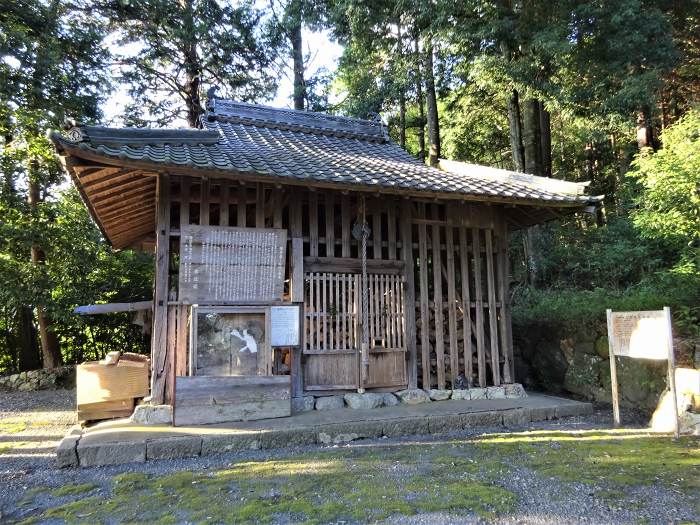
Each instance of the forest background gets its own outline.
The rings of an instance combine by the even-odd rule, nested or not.
[[[515,335],[544,320],[553,327],[594,330],[604,319],[604,308],[632,310],[672,306],[676,331],[692,338],[700,335],[700,0],[564,0],[555,2],[538,0],[268,0],[231,2],[217,0],[0,0],[0,374],[100,358],[108,350],[148,351],[148,339],[127,314],[79,318],[72,310],[79,304],[143,301],[152,298],[152,255],[129,250],[113,251],[101,236],[62,169],[45,133],[71,119],[94,124],[115,113],[113,93],[124,94],[117,120],[135,126],[197,125],[211,87],[218,96],[259,103],[282,98],[295,108],[359,117],[382,115],[395,142],[429,164],[447,158],[573,181],[591,181],[589,193],[606,197],[597,213],[571,216],[511,236],[512,299]],[[341,47],[336,68],[309,68],[319,50],[309,46],[315,34],[327,35]],[[280,79],[287,76],[292,93],[279,93]]]

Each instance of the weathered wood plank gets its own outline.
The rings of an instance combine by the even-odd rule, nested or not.
[[[247,187],[244,185],[240,185],[238,189],[237,212],[237,223],[236,223],[238,227],[247,227]]]
[[[483,302],[481,252],[480,230],[476,228],[472,228],[472,245],[474,260],[475,308],[475,317],[477,340],[477,356],[479,383],[482,387],[486,386],[486,364],[484,335]]]
[[[284,197],[283,190],[279,188],[273,188],[272,191],[273,224],[273,228],[282,228],[283,224],[283,199]]]
[[[318,250],[318,194],[315,191],[309,192],[308,206],[309,216],[309,255],[313,257],[319,255]]]
[[[450,378],[453,386],[459,373],[459,353],[457,341],[456,283],[455,260],[454,234],[452,225],[448,225],[445,229],[446,260],[448,295],[448,322],[449,340]]]
[[[230,197],[229,195],[230,191],[230,187],[227,183],[223,183],[220,187],[221,194],[219,210],[219,225],[224,226],[229,226],[229,213]]]
[[[387,226],[388,248],[388,259],[393,260],[397,258],[396,219],[396,202],[392,200],[388,201],[387,216]]]
[[[156,404],[162,404],[164,400],[167,378],[167,314],[169,262],[170,222],[170,176],[163,173],[158,176],[157,188],[156,237],[156,247],[153,327],[151,353],[152,372],[151,381],[151,399]]]
[[[259,182],[256,186],[256,193],[255,216],[255,222],[256,228],[265,228],[265,186]]]
[[[304,257],[304,264],[308,271],[338,273],[361,273],[361,260],[353,258],[334,258],[312,257]],[[367,262],[367,269],[368,273],[377,273],[398,275],[404,273],[405,262],[401,260],[394,261],[369,259]]]
[[[200,188],[200,211],[199,224],[203,226],[209,225],[210,219],[210,187],[208,178],[205,177],[201,179]]]
[[[486,250],[488,306],[489,314],[489,326],[492,374],[493,382],[496,386],[500,385],[500,364],[496,302],[495,270],[493,256],[493,238],[491,229],[485,229]]]
[[[289,203],[289,214],[291,242],[290,273],[291,282],[290,289],[290,297],[293,302],[304,302],[304,274],[301,201],[295,194]],[[291,380],[291,392],[293,397],[298,397],[303,394],[302,351],[306,342],[302,340],[302,346],[291,350],[291,364],[290,368]],[[305,328],[302,333],[309,334],[308,328]],[[308,304],[304,304],[304,308],[308,308]]]
[[[341,200],[341,224],[342,236],[341,255],[344,259],[350,257],[351,253],[351,218],[350,199],[349,195],[342,195]]]
[[[334,194],[328,191],[325,195],[325,201],[324,206],[325,210],[325,243],[326,257],[335,257],[335,203]]]
[[[513,380],[511,367],[512,365],[512,348],[509,348],[508,341],[507,291],[508,285],[507,264],[506,260],[507,256],[507,231],[505,227],[501,227],[499,236],[497,240],[497,270],[499,311],[499,330],[501,345],[501,350],[504,358],[503,369],[503,381],[510,384]]]
[[[472,333],[471,305],[469,277],[469,255],[467,242],[467,229],[464,227],[459,227],[459,234],[460,270],[462,296],[463,318],[462,322],[463,336],[463,352],[465,367],[465,375],[471,384],[473,380],[473,356]]]
[[[381,204],[380,199],[375,198],[370,201],[372,204],[372,233],[373,259],[382,259],[382,237]]]
[[[441,227],[438,225],[432,225],[432,251],[433,273],[433,297],[435,328],[435,345],[437,365],[437,373],[438,389],[445,389],[446,385],[444,356],[444,323],[443,304],[441,262],[441,248],[440,231]],[[438,205],[432,205],[432,217],[436,219],[439,215],[439,210]]]
[[[175,376],[186,376],[188,364],[187,362],[188,350],[188,329],[189,307],[185,305],[179,305],[177,308],[177,330],[175,356]]]
[[[418,224],[419,263],[419,282],[420,304],[421,330],[421,352],[422,374],[422,388],[426,390],[431,388],[430,373],[429,318],[428,274],[427,235],[427,228],[425,224]],[[419,210],[424,218],[425,216],[425,205],[419,202]]]

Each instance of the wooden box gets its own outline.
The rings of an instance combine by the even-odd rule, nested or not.
[[[77,366],[76,372],[77,402],[78,406],[105,401],[112,401],[120,399],[131,399],[149,396],[149,362],[122,361],[113,365],[104,365],[97,362],[88,362]]]

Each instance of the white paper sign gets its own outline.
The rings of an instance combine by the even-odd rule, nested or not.
[[[300,346],[300,317],[299,306],[295,305],[291,306],[271,306],[270,311],[271,335],[271,346],[275,347],[296,346]]]
[[[669,342],[668,325],[664,311],[641,311],[639,312],[612,312],[611,317],[611,326],[609,326],[609,334],[614,355],[645,359],[662,360],[669,359]]]

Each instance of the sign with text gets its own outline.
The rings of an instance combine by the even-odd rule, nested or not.
[[[186,304],[199,303],[265,302],[279,300],[283,293],[286,256],[286,230],[280,229],[245,228],[189,225],[181,229],[179,283],[179,300]]]
[[[301,344],[300,337],[300,305],[290,305],[288,306],[270,306],[271,324],[271,346],[276,347],[298,346]]]
[[[609,332],[611,347],[614,355],[627,357],[656,360],[664,360],[669,358],[669,341],[667,320],[664,311],[616,312],[611,313]]]

